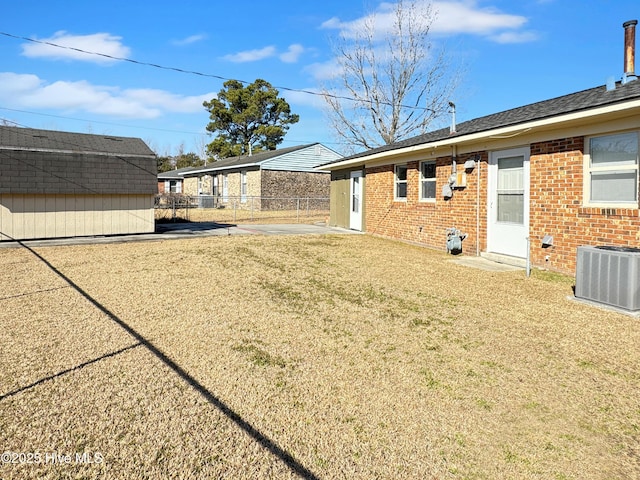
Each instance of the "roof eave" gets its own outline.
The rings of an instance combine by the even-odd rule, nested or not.
[[[640,99],[633,100],[559,115],[477,132],[452,136],[438,140],[381,152],[370,155],[358,157],[316,167],[331,171],[346,168],[361,166],[374,162],[387,161],[392,162],[394,158],[425,150],[433,150],[441,147],[468,144],[495,137],[515,136],[538,128],[561,124],[603,115],[635,109],[640,109]]]
[[[260,166],[261,162],[255,162],[251,163],[248,163],[236,165],[219,167],[204,168],[197,170],[191,171],[184,174],[184,176],[190,176],[198,174],[215,172],[225,170],[242,169],[248,167],[253,167]]]

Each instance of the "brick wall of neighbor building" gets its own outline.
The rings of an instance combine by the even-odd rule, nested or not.
[[[197,177],[185,177],[182,184],[182,193],[186,195],[194,196],[198,194],[198,181]]]
[[[259,170],[251,170],[247,172],[247,195],[254,197],[258,197],[262,196],[262,184],[261,180],[263,171]]]
[[[583,181],[584,177],[583,153],[585,141],[582,136],[532,144],[531,149],[530,180],[531,200],[530,207],[531,259],[534,266],[570,274],[575,274],[577,246],[613,244],[640,247],[640,211],[636,208],[627,209],[615,208],[608,209],[584,207]],[[541,247],[544,235],[553,235],[553,246],[546,248]]]
[[[330,173],[310,172],[298,172],[262,170],[261,184],[262,198],[309,198],[328,199],[330,195]],[[273,200],[263,200],[262,208],[283,208],[282,206],[278,206],[278,202]],[[328,208],[328,200],[325,207],[322,208]]]
[[[260,203],[258,199],[261,194],[261,185],[260,181],[261,175],[261,171],[256,169],[246,171],[247,190],[244,201],[242,201],[241,189],[242,171],[233,171],[227,173],[228,185],[228,201],[221,203],[234,204],[236,208],[245,209],[260,209]],[[222,201],[223,174],[218,174],[218,193]]]
[[[477,236],[476,219],[479,211],[482,227],[480,231],[480,249],[484,248],[484,241],[486,230],[486,192],[487,158],[486,153],[482,153],[480,169],[481,181],[480,201],[478,206],[477,195],[478,178],[476,169],[467,172],[467,186],[462,189],[454,189],[453,197],[447,201],[442,197],[441,190],[451,174],[451,157],[436,158],[436,202],[419,201],[419,161],[407,162],[407,201],[394,201],[394,165],[389,165],[366,169],[366,204],[365,208],[367,232],[373,234],[402,240],[427,246],[441,250],[446,250],[446,230],[455,227],[468,235],[463,242],[463,253],[471,255],[476,254]],[[464,162],[476,154],[473,153],[458,157],[457,166],[458,171],[464,171]]]
[[[228,184],[228,195],[231,197],[240,197],[241,192],[240,189],[241,187],[240,172],[230,172],[227,174]]]
[[[201,177],[185,177],[182,186],[182,193],[186,195],[192,196],[203,195],[212,195],[213,187],[213,175],[204,175]]]

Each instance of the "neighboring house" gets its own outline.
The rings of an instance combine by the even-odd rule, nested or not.
[[[529,251],[532,266],[571,274],[575,272],[577,246],[584,245],[640,246],[639,168],[640,102],[640,83],[625,55],[625,72],[622,81],[479,118],[345,158],[320,168],[330,170],[332,175],[330,224],[445,250],[447,229],[455,227],[467,235],[462,244],[462,253],[497,258],[504,262],[523,265]]]
[[[339,154],[319,143],[258,152],[250,156],[245,156],[226,158],[183,173],[184,183],[183,192],[189,195],[213,196],[217,205],[224,205],[231,202],[240,207],[251,204],[251,208],[275,208],[280,199],[289,198],[329,198],[330,178],[329,173],[316,170],[316,166],[342,158]]]
[[[157,189],[156,177],[157,173],[156,156],[142,140],[135,138],[94,135],[13,127],[0,126],[0,240],[13,240],[141,233],[154,232],[154,195]]]
[[[184,180],[183,175],[184,173],[195,169],[195,167],[187,167],[159,173],[157,177],[158,181],[158,194],[179,194],[183,193],[183,184]]]

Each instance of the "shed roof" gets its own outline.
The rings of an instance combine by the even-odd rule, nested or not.
[[[335,161],[328,164],[346,161],[395,150],[448,139],[463,138],[468,135],[481,133],[504,127],[513,126],[536,120],[550,119],[562,115],[584,111],[599,107],[640,99],[640,80],[625,83],[617,82],[614,90],[608,90],[605,86],[601,86],[512,109],[481,117],[457,124],[455,133],[451,134],[449,127],[430,132],[391,144],[368,150]]]
[[[139,138],[89,134],[36,129],[6,126],[0,126],[0,149],[29,150],[38,151],[88,153],[95,154],[135,156],[155,156],[154,152]]]
[[[157,192],[157,167],[156,156],[143,141],[137,138],[84,134],[14,127],[0,126],[0,194],[40,194],[151,195]]]

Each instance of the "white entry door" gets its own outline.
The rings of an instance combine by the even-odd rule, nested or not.
[[[525,258],[527,254],[527,238],[529,234],[529,148],[518,148],[494,152],[490,154],[488,185],[488,215],[487,248],[489,252]]]
[[[362,182],[363,176],[362,171],[352,171],[350,174],[350,221],[349,223],[350,229],[361,231],[362,229]]]

